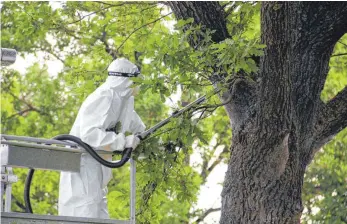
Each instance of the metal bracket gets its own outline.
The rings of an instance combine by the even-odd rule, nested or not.
[[[13,170],[12,167],[7,167],[3,166],[2,168],[1,166],[1,211],[10,212],[11,212],[12,192],[12,183],[14,183],[18,181],[18,177],[17,176],[13,174]],[[3,205],[2,200],[3,202],[4,190],[5,192],[5,199],[4,210],[2,207]],[[6,172],[7,170],[7,174]]]
[[[1,174],[1,182],[6,182],[4,183],[11,184],[17,182],[18,182],[18,178],[17,175],[12,174],[8,173],[7,174],[5,173],[6,174]],[[8,167],[8,170],[11,170],[11,173],[13,173],[12,170],[12,168]]]

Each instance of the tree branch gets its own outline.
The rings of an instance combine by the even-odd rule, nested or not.
[[[113,4],[105,2],[99,1],[95,1],[95,3],[100,3],[106,5],[108,5],[108,7],[103,8],[99,10],[92,12],[82,17],[79,17],[81,18],[70,23],[68,23],[68,25],[72,24],[77,23],[90,16],[98,13],[105,10],[110,9],[108,8],[123,6],[129,4],[139,4],[139,2],[123,2],[119,4]],[[156,2],[154,3],[148,3],[146,4],[153,5],[157,4]]]
[[[214,31],[211,35],[211,40],[216,43],[223,41],[226,39],[231,37],[228,31],[227,26],[226,14],[225,9],[226,5],[221,6],[219,2],[211,2],[209,1],[205,2],[183,1],[169,1],[168,4],[178,20],[186,20],[190,18],[194,19],[193,25],[197,25],[201,27],[202,32],[209,30]],[[194,37],[191,35],[188,39],[190,46],[195,49],[203,43],[205,37],[202,35],[198,35]],[[211,67],[215,73],[218,74],[222,69],[215,65]],[[218,82],[222,82],[219,79]],[[216,75],[219,77],[221,75]],[[218,59],[215,60],[218,61]]]
[[[233,13],[236,8],[236,4],[233,5],[229,7],[231,8],[228,8],[225,12],[224,18],[226,18],[232,13]]]
[[[9,120],[16,116],[20,116],[27,112],[34,111],[38,111],[34,108],[27,108],[27,109],[20,111],[11,115],[7,118],[5,119],[8,120]]]
[[[90,16],[100,12],[116,6],[120,6],[125,4],[120,4],[118,5],[112,5],[101,9],[88,14],[82,17],[80,17],[80,19],[73,21],[72,22],[67,24],[67,25],[71,25],[72,24],[77,23]]]
[[[122,4],[117,4],[117,5],[102,1],[94,1],[95,3],[99,3],[110,6],[120,6],[128,4],[144,4],[141,2],[133,1],[129,1],[121,3]],[[159,2],[150,2],[148,3],[145,4],[154,5],[158,3]]]
[[[44,45],[37,45],[36,48],[40,49],[47,52],[53,56],[64,64],[65,64],[65,61],[56,53],[55,53],[53,48],[49,42],[45,39],[43,42],[46,44]]]
[[[221,208],[211,208],[207,210],[203,213],[203,214],[198,217],[198,218],[194,223],[198,224],[199,223],[203,221],[210,213],[216,212],[221,210]]]
[[[327,44],[327,45],[334,44],[347,32],[347,2],[328,2],[304,2],[300,3],[305,6],[311,14],[309,22],[308,20],[308,25],[311,25],[312,29],[318,26],[314,25],[318,23],[320,24],[318,28],[319,32],[324,32],[324,34],[319,37],[315,36],[311,36],[317,43],[322,45]],[[314,35],[313,33],[308,35]]]
[[[323,108],[315,124],[315,140],[312,147],[314,153],[321,147],[329,141],[340,131],[347,126],[347,87],[346,87],[341,91],[332,99],[328,103],[321,108]]]
[[[225,105],[230,103],[233,99],[232,100],[232,96],[229,96],[228,99],[226,99],[223,103],[210,105],[206,105],[195,108],[195,110],[205,109],[212,108],[217,108]]]
[[[335,42],[339,40],[347,31],[347,2],[333,2],[333,3],[337,4],[332,6],[337,8],[335,9],[337,10],[331,10],[333,11],[333,15],[337,15],[337,18],[334,19],[334,21],[332,21],[333,26],[337,36],[338,36]],[[330,19],[331,21],[331,18],[327,18]]]
[[[120,45],[116,50],[116,52],[119,52],[119,50],[132,35],[136,32],[144,27],[149,25],[155,23],[160,20],[173,13],[171,12],[167,14],[158,18],[158,19],[152,21],[137,28],[132,31]]]
[[[227,147],[224,147],[223,151],[219,154],[217,158],[207,170],[208,171],[208,175],[218,164],[221,164],[219,163],[223,160],[223,156],[230,151],[228,149]]]
[[[70,30],[63,25],[65,24],[59,24],[53,23],[54,26],[51,28],[48,29],[51,30],[55,30],[60,31],[67,35],[76,39],[76,40],[80,40],[81,38],[75,35],[77,34],[81,36],[85,35],[84,34],[84,33],[77,31]]]
[[[23,99],[20,98],[11,92],[9,91],[6,92],[11,95],[11,96],[19,101],[20,101],[26,105],[30,108],[34,108],[33,107],[31,103],[29,103]]]
[[[262,42],[268,46],[264,49],[264,54],[260,68],[260,93],[261,98],[265,99],[258,104],[263,118],[267,117],[267,114],[281,114],[275,121],[269,121],[278,125],[279,132],[286,129],[291,129],[293,110],[298,115],[294,122],[296,127],[296,131],[303,134],[312,130],[317,112],[316,103],[320,101],[320,97],[329,69],[329,62],[334,47],[336,43],[347,30],[347,3],[338,2],[297,2],[293,3],[285,2],[263,2],[262,7]],[[268,106],[268,102],[277,102],[279,103],[273,103],[269,109],[263,110]],[[311,57],[304,60],[303,55],[315,55]],[[266,128],[268,121],[262,122]],[[308,141],[308,139],[302,139],[301,142]],[[293,66],[292,63],[297,63],[297,66]],[[293,50],[287,51],[288,47]],[[296,37],[292,35],[295,31]],[[283,33],[283,35],[276,35],[279,33]],[[302,29],[302,27],[307,27],[307,29]],[[283,54],[283,58],[278,56]],[[306,18],[305,20],[301,19],[296,18]],[[274,119],[274,116],[268,119]]]
[[[107,42],[106,38],[107,36],[106,29],[106,25],[105,25],[103,30],[102,35],[100,39],[101,41],[105,46],[105,50],[108,54],[112,56],[113,59],[117,59],[117,55],[116,54],[111,48]]]
[[[223,158],[224,155],[229,152],[227,148],[228,147],[225,147],[222,152],[218,155],[216,159],[212,164],[212,165],[208,167],[208,164],[211,158],[205,158],[203,161],[201,174],[200,175],[202,179],[202,183],[204,184],[205,183],[207,178],[211,172],[212,172],[214,168],[222,162]],[[218,144],[217,144],[216,148],[220,145]]]
[[[26,208],[12,193],[11,195],[15,202],[18,207],[22,209],[22,213],[23,212],[27,209]]]
[[[11,95],[12,97],[25,104],[28,108],[24,110],[18,112],[9,116],[7,119],[10,119],[15,116],[21,115],[27,112],[31,111],[35,111],[39,113],[40,114],[49,116],[49,114],[39,109],[38,109],[35,107],[30,103],[25,100],[18,97],[11,92],[9,90],[7,93]]]
[[[227,28],[226,24],[224,8],[217,2],[205,2],[183,1],[169,1],[168,4],[178,20],[184,19],[185,20],[190,18],[194,18],[194,25],[202,25],[202,29],[216,30],[212,35],[212,40],[217,43],[222,41],[230,37]],[[195,47],[196,42],[195,44],[193,40],[190,46]]]
[[[47,52],[49,53],[54,56],[54,57],[60,61],[64,64],[65,64],[65,61],[52,50]]]

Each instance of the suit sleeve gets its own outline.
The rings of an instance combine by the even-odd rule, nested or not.
[[[120,99],[104,94],[106,95],[93,96],[85,102],[81,109],[80,127],[81,139],[85,142],[93,147],[97,148],[101,147],[105,149],[118,150],[123,150],[125,145],[124,134],[118,134],[118,135],[113,132],[106,132],[106,129],[110,127],[111,122],[118,118],[117,113],[120,111],[112,111],[111,108],[112,103],[120,103]]]
[[[133,111],[133,119],[131,120],[130,127],[130,131],[135,134],[136,133],[142,132],[145,131],[146,127],[141,119],[135,111]]]

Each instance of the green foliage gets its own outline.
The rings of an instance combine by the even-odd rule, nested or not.
[[[346,150],[347,140],[347,129],[343,129],[330,143],[326,145],[316,154],[312,164],[310,164],[306,172],[305,177],[303,197],[305,208],[305,212],[303,218],[304,223],[347,223],[346,206],[347,208],[347,190],[346,186],[347,166],[347,154]],[[339,55],[331,57],[330,62],[330,69],[324,89],[321,96],[322,100],[327,101],[331,99],[347,85],[347,78],[345,75],[347,71],[347,55],[340,55],[347,51],[347,35],[344,35],[336,45],[334,50],[333,55]]]
[[[219,43],[213,43],[211,39],[212,30],[203,30],[198,26],[193,26],[193,19],[176,21],[174,29],[170,29],[167,24],[175,21],[173,16],[164,5],[150,2],[73,2],[69,1],[61,3],[61,7],[52,9],[50,2],[2,2],[1,23],[2,30],[1,45],[8,48],[15,48],[24,58],[29,53],[44,52],[49,59],[60,60],[65,68],[54,78],[47,71],[47,65],[33,64],[22,74],[10,69],[2,69],[1,108],[1,133],[50,138],[56,135],[69,132],[81,104],[86,97],[105,80],[107,67],[114,57],[127,57],[141,67],[144,78],[141,82],[141,93],[136,98],[136,110],[148,128],[168,116],[182,105],[192,101],[205,94],[210,94],[213,89],[209,78],[216,64],[222,69],[216,74],[231,79],[240,69],[250,74],[258,71],[252,56],[261,56],[264,46],[260,42],[260,4],[251,2],[221,2],[227,14],[227,27],[232,37]],[[221,103],[217,96],[211,96],[207,102],[173,121],[144,142],[137,149],[135,155],[137,159],[137,222],[142,223],[187,223],[195,218],[193,212],[200,186],[205,182],[208,171],[206,166],[216,159],[216,148],[224,148],[219,160],[226,163],[230,156],[228,152],[231,136],[228,117],[221,106],[213,106]],[[336,217],[343,218],[343,208],[334,206],[344,202],[342,185],[346,173],[344,150],[335,150],[346,146],[345,130],[318,155],[308,170],[305,181],[305,204],[307,208],[318,207],[322,210],[318,214],[306,213],[305,220],[324,220],[328,223],[338,222]],[[57,204],[59,180],[59,172],[41,171],[35,174],[32,190],[32,200],[34,212],[40,214],[57,214]],[[114,177],[109,185],[108,205],[111,218],[129,219],[129,166],[118,169],[113,170]],[[346,77],[340,76],[346,73],[346,56],[336,56],[331,59],[331,70],[321,99],[330,100],[347,82]],[[20,181],[13,186],[14,202],[11,209],[22,212],[23,197],[23,184],[27,169],[15,169]],[[191,164],[190,160],[193,150],[199,150],[203,160],[202,164]],[[346,52],[346,36],[336,46],[334,54]],[[203,40],[194,48],[190,47],[189,41]],[[163,103],[173,101],[171,109]],[[325,198],[317,201],[317,194]],[[318,191],[314,190],[318,186],[325,186]],[[138,158],[142,152],[146,159]]]
[[[345,34],[336,44],[329,64],[330,68],[328,75],[327,80],[325,84],[324,89],[321,95],[322,100],[326,102],[327,101],[331,99],[340,91],[347,85],[347,76],[345,75],[347,72],[347,34]]]
[[[64,69],[55,77],[49,76],[46,66],[32,65],[23,75],[9,69],[3,71],[2,106],[1,110],[2,122],[2,133],[29,136],[50,138],[56,135],[69,132],[81,103],[94,89],[104,82],[106,75],[105,69],[112,60],[112,51],[118,56],[127,57],[139,64],[145,77],[142,87],[143,91],[136,99],[136,110],[148,127],[168,116],[168,109],[162,102],[177,88],[167,84],[167,80],[159,77],[162,73],[150,64],[143,63],[144,58],[150,58],[150,54],[135,60],[135,51],[144,53],[145,49],[158,49],[150,43],[161,42],[161,38],[168,40],[169,30],[159,22],[152,22],[159,17],[162,9],[151,3],[138,4],[114,2],[105,3],[85,2],[67,2],[60,8],[53,10],[47,2],[5,2],[2,7],[2,46],[15,48],[23,56],[27,53],[42,51],[49,54],[49,58],[55,58],[64,63]],[[139,162],[137,169],[137,220],[142,223],[178,223],[189,218],[189,209],[195,202],[200,183],[199,175],[189,165],[186,160],[192,150],[191,143],[196,136],[190,135],[184,146],[177,147],[177,152],[169,154],[162,149],[165,142],[179,139],[179,130],[186,133],[192,133],[190,117],[171,123],[167,128],[174,128],[178,130],[172,135],[168,134],[149,139],[138,151],[143,151],[148,158]],[[59,172],[40,171],[35,173],[31,195],[34,212],[38,214],[57,214],[57,206],[59,179]],[[109,210],[112,218],[129,219],[129,177],[128,166],[113,171],[114,177],[109,185]],[[20,181],[13,186],[14,202],[12,207],[14,211],[23,211],[23,184],[27,169],[15,169]],[[112,50],[106,52],[107,47]]]
[[[306,223],[310,223],[309,220],[315,223],[330,223],[335,224],[347,222],[347,216],[346,212],[347,202],[346,176],[347,172],[347,154],[346,150],[347,138],[347,128],[337,135],[335,139],[321,149],[317,154],[313,162],[309,167],[306,173],[303,196],[305,204],[306,211],[303,219]]]
[[[76,111],[70,109],[74,107],[77,99],[66,93],[64,87],[59,78],[53,78],[49,76],[46,66],[40,67],[39,64],[35,64],[27,70],[25,77],[12,70],[3,70],[3,81],[1,90],[2,98],[1,104],[2,108],[1,118],[2,122],[2,132],[9,134],[24,135],[29,133],[34,137],[44,137],[49,138],[63,132],[67,133],[69,129],[68,125],[73,123]]]

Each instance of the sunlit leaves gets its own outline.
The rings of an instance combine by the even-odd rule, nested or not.
[[[211,45],[212,54],[215,54],[218,59],[218,66],[225,66],[225,72],[229,74],[235,74],[241,70],[242,70],[248,73],[256,72],[258,68],[257,68],[256,64],[252,58],[252,56],[262,56],[263,52],[262,50],[266,45],[259,44],[257,40],[253,41],[248,41],[245,39],[233,37],[233,39],[227,39],[219,44],[215,44]]]
[[[304,191],[303,195],[305,207],[305,212],[302,220],[306,223],[314,222],[312,223],[345,223],[347,220],[345,209],[347,205],[347,190],[346,186],[347,180],[347,159],[346,151],[347,137],[347,129],[344,129],[329,143],[322,148],[316,155],[312,163],[308,168],[305,176]],[[326,82],[321,97],[323,101],[327,101],[331,99],[347,85],[347,79],[346,75],[347,69],[347,55],[332,56],[329,64],[330,68]],[[338,55],[347,52],[347,35],[344,35],[335,46],[333,55]]]
[[[93,91],[105,81],[108,64],[116,57],[126,57],[140,66],[144,80],[135,80],[141,83],[141,93],[136,98],[136,110],[148,128],[170,115],[173,111],[205,94],[211,93],[213,88],[209,79],[212,75],[230,79],[241,70],[248,74],[258,72],[253,57],[261,56],[264,45],[260,44],[260,3],[252,2],[221,2],[224,8],[229,33],[231,37],[219,43],[212,42],[211,36],[215,31],[202,29],[199,25],[193,26],[193,19],[174,21],[173,15],[165,5],[151,2],[79,2],[67,1],[54,8],[51,7],[52,2],[3,2],[1,12],[2,46],[16,49],[21,55],[41,51],[49,54],[63,63],[64,67],[57,77],[52,77],[48,74],[46,66],[36,64],[27,69],[24,75],[5,69],[2,76],[1,103],[2,133],[50,138],[56,135],[69,132],[81,103]],[[187,223],[191,217],[190,212],[195,203],[200,184],[204,182],[200,172],[201,164],[190,164],[189,160],[193,150],[201,150],[201,157],[209,162],[219,147],[224,151],[222,163],[228,159],[231,135],[228,118],[223,107],[212,107],[221,103],[217,96],[212,96],[202,105],[175,119],[140,145],[135,152],[136,159],[142,153],[146,160],[138,159],[137,176],[137,218],[140,223]],[[58,179],[58,173],[38,172],[34,180],[33,203],[37,214],[56,214]],[[126,220],[129,216],[129,166],[113,171],[114,177],[110,183],[108,199],[111,217]],[[322,98],[326,100],[331,98],[345,85],[346,61],[344,55],[331,58],[329,77]],[[308,201],[315,197],[311,193],[315,186],[325,180],[312,177],[319,167],[329,166],[329,160],[343,159],[339,153],[333,154],[330,150],[333,146],[329,145],[326,150],[330,156],[317,158],[317,163],[312,165],[314,172],[309,171],[306,180],[314,185],[308,184]],[[331,163],[336,168],[333,175],[323,175],[324,171],[319,170],[321,177],[329,176],[328,182],[335,183],[340,181],[345,172],[343,166],[337,168],[335,163]],[[23,181],[27,170],[15,170],[22,182],[14,186],[14,195],[22,204]],[[332,202],[340,202],[341,198],[326,197],[320,204],[311,204],[325,208],[332,206]],[[337,43],[334,54],[346,53],[346,41],[342,38],[341,43]],[[165,104],[168,100],[173,104],[170,109]],[[21,210],[18,206],[14,205],[14,210]],[[190,41],[194,43],[193,47],[189,46]],[[222,84],[217,88],[226,88]]]
[[[107,73],[105,69],[112,60],[112,52],[119,56],[125,56],[135,62],[135,50],[143,55],[136,63],[142,67],[141,73],[145,76],[143,90],[136,99],[136,109],[146,125],[150,127],[168,115],[168,110],[163,103],[176,87],[172,87],[161,71],[149,64],[141,62],[152,57],[145,52],[152,48],[158,50],[156,43],[169,41],[169,31],[157,18],[163,15],[163,7],[150,3],[139,4],[118,2],[99,3],[93,2],[66,2],[59,8],[52,10],[48,2],[43,4],[31,3],[5,3],[2,13],[12,14],[1,22],[4,24],[10,22],[15,23],[15,28],[5,27],[2,40],[3,45],[16,48],[23,56],[25,52],[45,51],[60,59],[64,64],[63,71],[56,77],[49,77],[46,67],[35,65],[29,68],[23,76],[9,71],[4,77],[7,89],[2,89],[2,133],[50,138],[58,134],[68,133],[81,103],[87,96],[105,80]],[[172,220],[187,220],[189,209],[196,200],[196,196],[199,186],[199,177],[193,170],[184,169],[189,166],[182,157],[187,158],[189,145],[185,146],[184,153],[179,152],[180,145],[168,153],[162,149],[171,138],[162,135],[145,142],[142,147],[147,160],[138,161],[137,210],[143,212],[138,214],[138,220],[153,223],[172,223]],[[35,173],[32,191],[32,202],[35,207],[34,212],[40,214],[56,214],[59,181],[57,172],[51,175],[48,171]],[[114,177],[109,185],[109,210],[112,218],[125,219],[129,218],[129,179],[128,166],[114,171]],[[14,195],[22,205],[23,183],[27,170],[19,170],[15,171],[20,178],[20,182],[14,186]],[[28,25],[31,13],[39,23],[43,17],[46,23],[40,24],[39,31]],[[15,114],[27,108],[29,102],[35,110],[29,111],[22,114]],[[189,131],[189,119],[185,119],[186,125],[182,125],[182,129]],[[148,182],[158,185],[155,189],[147,189]],[[177,140],[180,136],[176,131],[175,143],[180,144]],[[14,204],[13,210],[22,211]],[[48,12],[42,7],[49,7]],[[172,216],[163,215],[171,212]],[[181,208],[172,210],[175,206]],[[11,42],[13,38],[18,42]],[[147,52],[159,53],[151,50]],[[27,29],[20,28],[25,25]]]
[[[70,125],[73,121],[75,114],[73,110],[75,103],[74,98],[68,97],[68,93],[64,93],[64,88],[58,79],[51,78],[48,74],[46,66],[42,67],[35,63],[33,66],[28,68],[26,75],[22,76],[12,70],[3,70],[3,79],[1,97],[2,106],[1,108],[2,122],[1,133],[25,136],[51,138],[56,135],[69,132]],[[32,202],[35,213],[44,214],[56,214],[57,210],[56,206],[58,193],[58,172],[38,171],[35,175],[33,182],[32,193]],[[23,198],[23,184],[26,177],[27,169],[15,169],[15,174],[18,175],[20,182],[13,185],[13,193],[14,197],[13,210],[22,212],[22,208],[18,207],[17,203],[24,205]]]
[[[347,170],[347,153],[346,149],[347,139],[347,128],[337,135],[335,139],[320,150],[317,154],[313,162],[309,167],[306,173],[305,178],[304,191],[303,195],[305,207],[305,213],[302,220],[309,224],[311,219],[315,223],[344,223],[347,219],[345,209],[347,205],[347,191],[346,184],[347,180],[346,176]]]
[[[325,84],[324,89],[321,95],[322,100],[326,101],[333,98],[334,96],[346,86],[347,86],[347,53],[347,39],[347,34],[345,34],[336,44],[334,50],[333,55],[330,60],[329,67],[330,65],[330,69],[328,74],[327,81]]]

